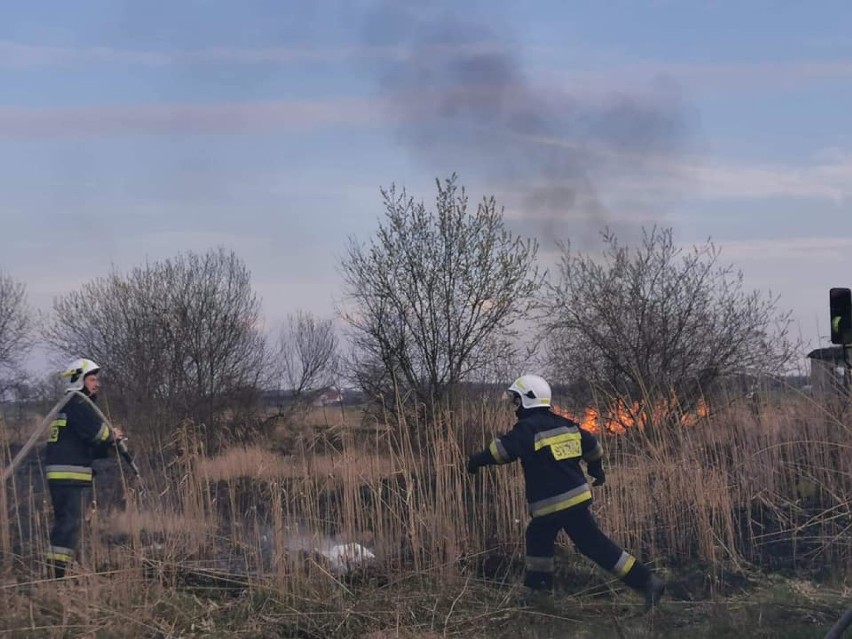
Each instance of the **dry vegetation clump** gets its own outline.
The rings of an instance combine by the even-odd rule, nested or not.
[[[520,609],[515,598],[523,563],[523,530],[527,519],[519,466],[487,470],[474,477],[464,473],[465,455],[513,422],[505,406],[474,402],[422,424],[416,441],[410,423],[365,435],[342,424],[334,447],[313,447],[305,440],[286,454],[258,446],[233,448],[209,457],[187,431],[176,445],[182,453],[158,469],[149,462],[143,491],[129,476],[114,477],[125,485],[121,501],[110,508],[103,499],[90,515],[75,576],[62,583],[48,582],[42,561],[51,511],[39,482],[16,483],[4,508],[2,630],[13,636],[191,637],[196,636],[308,637],[563,636],[569,626],[576,637],[651,637],[681,628],[687,614],[693,635],[750,622],[755,637],[778,637],[762,619],[822,628],[841,607],[838,589],[812,585],[803,577],[846,579],[852,560],[848,535],[852,469],[847,421],[822,411],[812,399],[792,396],[756,409],[733,402],[713,409],[692,426],[604,435],[610,472],[594,506],[604,530],[669,577],[671,597],[653,620],[624,621],[638,610],[637,598],[576,554],[564,538],[557,549],[557,598],[549,610]],[[334,551],[356,543],[376,556],[369,561],[339,560]],[[781,569],[798,576],[796,589],[772,574]],[[725,615],[713,606],[726,601]]]
[[[256,446],[232,448],[216,456],[200,460],[198,470],[206,480],[214,482],[248,478],[256,480],[269,480],[291,478],[307,479],[319,477],[330,478],[339,483],[347,479],[366,483],[394,475],[398,470],[389,457],[365,451],[345,449],[338,454],[316,454],[282,455]]]
[[[702,560],[712,565],[753,565],[768,569],[823,571],[836,570],[841,577],[852,567],[852,547],[847,534],[852,521],[848,496],[852,487],[852,465],[847,454],[850,429],[847,422],[828,413],[812,398],[790,396],[782,402],[758,407],[734,403],[718,409],[693,427],[606,438],[610,454],[621,461],[612,468],[612,478],[599,505],[601,516],[628,546],[644,548],[650,557],[666,556],[668,563]]]

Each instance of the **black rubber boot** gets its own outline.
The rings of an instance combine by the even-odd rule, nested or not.
[[[659,602],[665,591],[666,585],[664,581],[655,575],[652,574],[648,580],[644,588],[645,598],[645,605],[644,609],[646,613],[652,609]]]
[[[517,600],[517,605],[521,608],[532,608],[541,611],[555,614],[557,611],[555,607],[555,602],[552,591],[548,589],[535,589],[524,586]]]
[[[67,568],[67,562],[55,560],[51,562],[51,570],[53,574],[53,578],[57,579],[61,579],[65,577]]]

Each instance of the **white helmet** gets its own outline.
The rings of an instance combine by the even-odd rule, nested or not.
[[[551,404],[551,388],[547,381],[541,377],[537,375],[528,374],[516,379],[508,389],[508,393],[514,393],[520,396],[523,408],[549,407]]]
[[[68,366],[60,375],[68,380],[65,392],[78,391],[84,389],[84,379],[87,375],[98,372],[100,367],[96,363],[89,359],[81,358],[73,361]]]

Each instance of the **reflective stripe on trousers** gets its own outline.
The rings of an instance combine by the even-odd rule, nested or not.
[[[55,546],[51,545],[46,556],[48,560],[65,562],[66,563],[70,562],[74,553],[73,549],[60,546]]]

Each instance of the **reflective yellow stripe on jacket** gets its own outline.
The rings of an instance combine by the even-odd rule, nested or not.
[[[50,433],[47,441],[50,443],[55,443],[59,440],[60,429],[66,427],[67,423],[67,415],[64,413],[59,413],[54,421],[50,424]]]
[[[99,442],[103,442],[108,440],[110,435],[110,430],[106,423],[103,423],[100,430],[99,430],[97,435],[95,436],[94,441]]]
[[[582,455],[582,436],[578,427],[570,427],[563,426],[540,432],[535,434],[534,449],[537,452],[548,447],[554,459],[559,461],[577,458]]]
[[[509,454],[505,449],[499,438],[495,438],[489,446],[489,451],[497,464],[504,464],[510,462]]]
[[[582,438],[578,428],[574,427],[564,427],[564,426],[536,433],[534,440],[534,450],[538,451],[542,448],[575,440],[579,441]]]
[[[589,484],[585,483],[580,486],[569,491],[561,493],[552,497],[537,501],[529,504],[529,509],[531,517],[539,517],[569,508],[592,499],[592,495]]]

